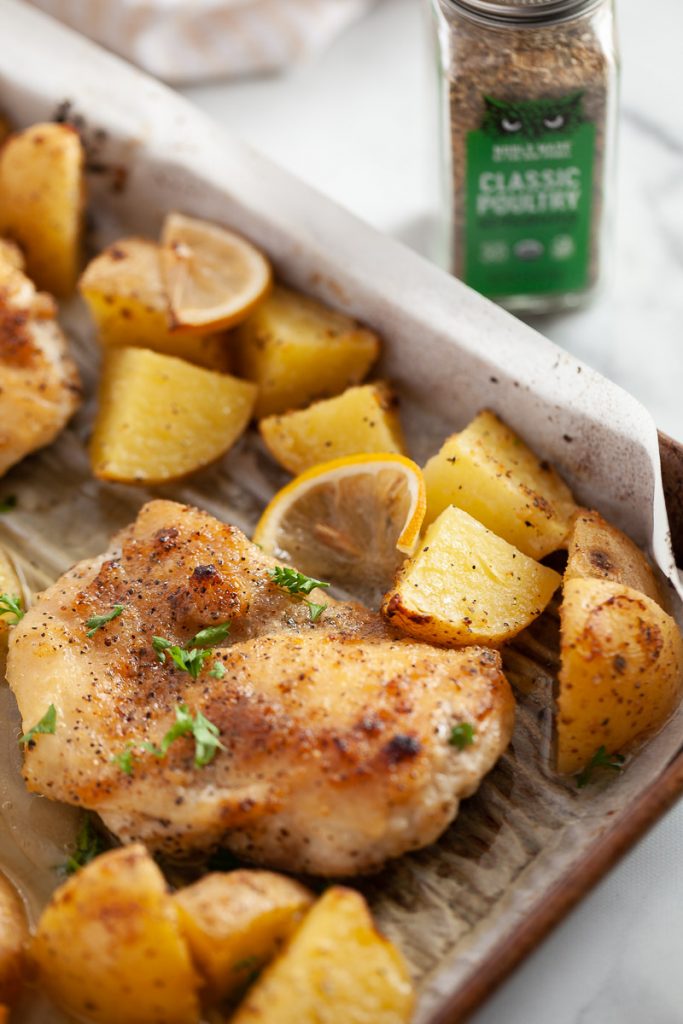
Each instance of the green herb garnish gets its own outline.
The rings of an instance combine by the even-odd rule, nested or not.
[[[111,621],[121,615],[124,609],[124,605],[120,604],[116,604],[111,611],[103,615],[95,615],[86,620],[87,633],[87,637],[91,638],[98,630]]]
[[[200,712],[193,715],[184,703],[175,708],[176,721],[163,737],[159,746],[146,741],[140,743],[137,749],[150,753],[160,759],[165,757],[170,747],[177,739],[187,736],[193,736],[195,743],[195,753],[194,762],[197,767],[207,766],[214,758],[218,749],[225,749],[219,738],[220,734],[219,728]],[[127,774],[132,775],[134,766],[135,744],[129,744],[126,749],[111,759]]]
[[[224,664],[220,661],[216,661],[215,663],[209,672],[209,675],[214,678],[219,680],[223,678],[226,674],[226,670]]]
[[[152,646],[157,655],[157,660],[164,664],[166,658],[165,651],[169,649],[173,646],[172,642],[161,637],[157,636],[152,636]]]
[[[56,730],[57,711],[54,704],[50,704],[48,710],[35,726],[34,726],[26,733],[20,737],[19,743],[26,745],[34,741],[34,737],[40,734],[54,734]]]
[[[314,589],[321,588],[328,588],[330,584],[305,575],[294,569],[280,566],[277,566],[272,569],[272,579],[278,585],[289,591],[293,595],[302,594],[309,595]]]
[[[306,604],[308,605],[309,609],[310,621],[314,623],[318,621],[324,611],[327,609],[328,605],[324,603],[322,604],[317,604],[311,601],[306,600]]]
[[[293,595],[308,595],[314,590],[320,588],[328,588],[330,584],[305,575],[293,569],[276,565],[271,572],[272,581],[287,590]],[[327,604],[317,604],[311,601],[307,601],[311,622],[317,622],[328,606]]]
[[[475,730],[473,725],[469,723],[463,722],[453,727],[448,741],[450,745],[456,746],[459,750],[463,750],[474,742],[474,736]]]
[[[0,501],[0,514],[4,514],[17,507],[17,499],[15,495],[9,495]]]
[[[223,623],[205,628],[200,631],[186,644],[186,648],[205,648],[217,646],[228,636],[232,623],[228,621]]]
[[[111,758],[111,763],[115,764],[127,775],[131,776],[133,773],[133,745],[129,744],[125,749]]]
[[[73,874],[96,858],[107,847],[102,838],[93,825],[91,815],[85,814],[77,836],[75,852],[67,859],[64,870],[67,875]]]
[[[592,780],[593,771],[597,768],[606,768],[616,771],[621,771],[626,760],[625,756],[618,753],[611,755],[607,753],[606,747],[603,745],[596,750],[591,759],[583,770],[577,777],[577,787],[582,788]]]
[[[14,596],[6,593],[0,594],[0,615],[10,615],[14,617],[6,620],[12,625],[16,625],[24,616],[25,612],[22,607],[22,600],[20,596]]]
[[[204,663],[210,655],[210,650],[204,650],[196,649],[189,650],[173,645],[167,651],[175,665],[182,671],[187,672],[193,679],[197,679],[203,667]]]
[[[225,749],[219,738],[220,734],[218,727],[198,711],[195,716],[192,728],[192,732],[195,742],[195,765],[202,767],[208,765],[214,758],[218,749]]]
[[[161,758],[165,756],[172,743],[179,738],[190,735],[195,738],[195,765],[202,767],[210,763],[213,759],[218,749],[225,749],[219,739],[220,732],[217,726],[212,723],[199,711],[194,717],[186,704],[181,704],[176,709],[176,721],[163,738],[160,747],[156,748],[151,744],[143,744],[144,748]]]
[[[157,636],[152,636],[152,645],[160,662],[165,663],[167,655],[170,656],[175,665],[182,671],[188,672],[193,679],[197,679],[203,667],[206,660],[210,655],[210,648],[216,645],[226,638],[231,627],[230,621],[205,628],[199,632],[183,647],[174,644],[165,638]]]

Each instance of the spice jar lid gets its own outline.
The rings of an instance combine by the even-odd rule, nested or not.
[[[450,0],[450,3],[460,9],[462,13],[475,19],[489,22],[527,24],[566,20],[600,5],[605,0]]]

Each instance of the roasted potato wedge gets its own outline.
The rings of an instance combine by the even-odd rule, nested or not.
[[[140,347],[185,359],[198,365],[225,372],[231,369],[230,345],[227,336],[213,333],[210,328],[174,330],[171,324],[168,298],[163,283],[161,269],[161,247],[153,241],[133,237],[122,239],[104,250],[89,263],[79,280],[79,287],[96,325],[99,340],[105,348],[127,346]]]
[[[462,508],[489,529],[532,558],[539,559],[565,545],[576,505],[566,484],[549,464],[538,459],[522,440],[491,411],[483,410],[463,431],[448,438],[438,453],[427,462],[424,473],[427,495],[427,513],[425,521],[429,525],[449,504]]]
[[[611,580],[570,578],[565,583],[561,614],[561,664],[556,725],[558,770],[563,773],[575,773],[585,766],[598,749],[604,746],[608,753],[622,753],[633,743],[661,726],[677,706],[683,687],[683,642],[676,622],[653,600],[633,588]]]
[[[565,572],[565,580],[577,578],[607,579],[627,586],[644,594],[667,610],[667,603],[658,583],[652,567],[644,554],[629,537],[605,520],[596,511],[580,510],[574,517],[568,541],[568,560]]]
[[[73,128],[64,124],[46,123],[35,125],[10,137],[0,152],[0,232],[18,242],[25,255],[27,272],[38,287],[58,296],[68,296],[75,287],[80,262],[84,207],[84,152],[79,136]]]
[[[238,327],[235,335],[237,372],[258,385],[259,393],[255,411],[257,419],[309,405],[314,400],[339,394],[351,385],[358,384],[366,375],[378,356],[380,344],[377,335],[361,326],[350,318],[312,299],[280,286],[275,287],[243,324]]]
[[[393,588],[385,596],[381,610],[388,621],[416,638],[451,646],[474,644],[498,645],[514,636],[541,614],[561,582],[559,574],[533,560],[494,534],[463,510],[450,506],[429,527],[414,556],[407,560],[398,574]]]
[[[29,935],[28,924],[24,906],[15,888],[4,875],[0,875],[0,1004],[11,1004],[15,1002],[21,990],[25,973],[25,946]]]
[[[406,1024],[410,1020],[414,1003],[413,989],[406,965],[399,951],[377,931],[363,897],[355,891],[340,887],[332,887],[322,896],[308,914],[281,955],[264,972],[249,991],[230,1024],[351,1024]]]
[[[265,418],[260,421],[259,429],[265,443],[274,458],[285,468],[294,474],[302,473],[314,465],[350,455],[364,453],[405,453],[405,445],[397,410],[397,398],[387,384],[380,382],[349,388],[338,396],[317,402],[305,409]]]
[[[181,478],[205,466],[224,454],[244,431],[251,417],[256,394],[256,387],[249,382],[199,367],[173,357],[138,348],[114,348],[107,353],[100,386],[99,407],[90,449],[93,472],[98,478],[134,484],[162,483]]]
[[[207,1001],[216,1001],[233,996],[242,990],[251,979],[275,954],[284,942],[293,932],[313,902],[313,895],[300,884],[282,875],[260,870],[237,870],[232,872],[210,874],[175,894],[174,899],[180,915],[180,923],[189,945],[194,962],[205,980]]]
[[[30,956],[38,972],[39,980],[56,1004],[74,1017],[105,1024],[195,1024],[199,1024],[198,977],[191,961],[189,950],[180,929],[178,909],[168,893],[162,873],[141,844],[115,849],[99,856],[57,889],[42,915],[30,947]]]

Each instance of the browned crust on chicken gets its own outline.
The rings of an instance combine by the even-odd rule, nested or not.
[[[379,868],[386,859],[434,841],[454,817],[460,798],[472,793],[509,741],[515,705],[496,652],[484,649],[446,650],[404,639],[363,606],[311,595],[330,604],[318,623],[311,622],[308,606],[272,582],[272,563],[236,529],[186,506],[159,501],[148,504],[106,557],[78,565],[44,593],[13,633],[8,672],[27,729],[54,703],[58,711],[56,734],[38,737],[26,754],[25,773],[30,789],[96,810],[123,840],[139,839],[175,857],[224,845],[253,860],[284,868],[323,874],[349,874]],[[141,741],[159,745],[181,702],[219,727],[223,749],[207,767],[195,767],[192,738],[175,740],[164,760],[139,750]],[[153,634],[184,645],[200,628],[231,620],[230,637],[207,660],[197,679],[158,659],[152,645]],[[448,743],[453,726],[464,720],[475,726],[475,742],[462,751]],[[87,618],[109,611],[117,603],[125,606],[122,614],[87,638]],[[131,742],[136,745],[134,771],[128,776],[111,759]],[[225,670],[220,679],[210,673],[218,661]]]
[[[51,442],[62,430],[80,403],[81,388],[79,375],[75,364],[68,353],[67,341],[56,320],[56,308],[52,299],[44,293],[37,293],[29,279],[20,271],[0,260],[0,475],[31,452]]]

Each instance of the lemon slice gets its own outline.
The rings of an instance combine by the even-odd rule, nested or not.
[[[162,272],[172,319],[175,327],[208,327],[219,330],[242,322],[271,287],[272,273],[269,263],[259,250],[241,237],[216,225],[172,212],[166,218],[161,237],[162,249],[161,258]]]
[[[404,455],[379,453],[356,455],[317,465],[300,475],[276,494],[260,518],[253,540],[267,552],[310,576],[326,581],[376,607],[406,555],[412,553],[417,543],[426,508],[425,487],[420,468]]]

